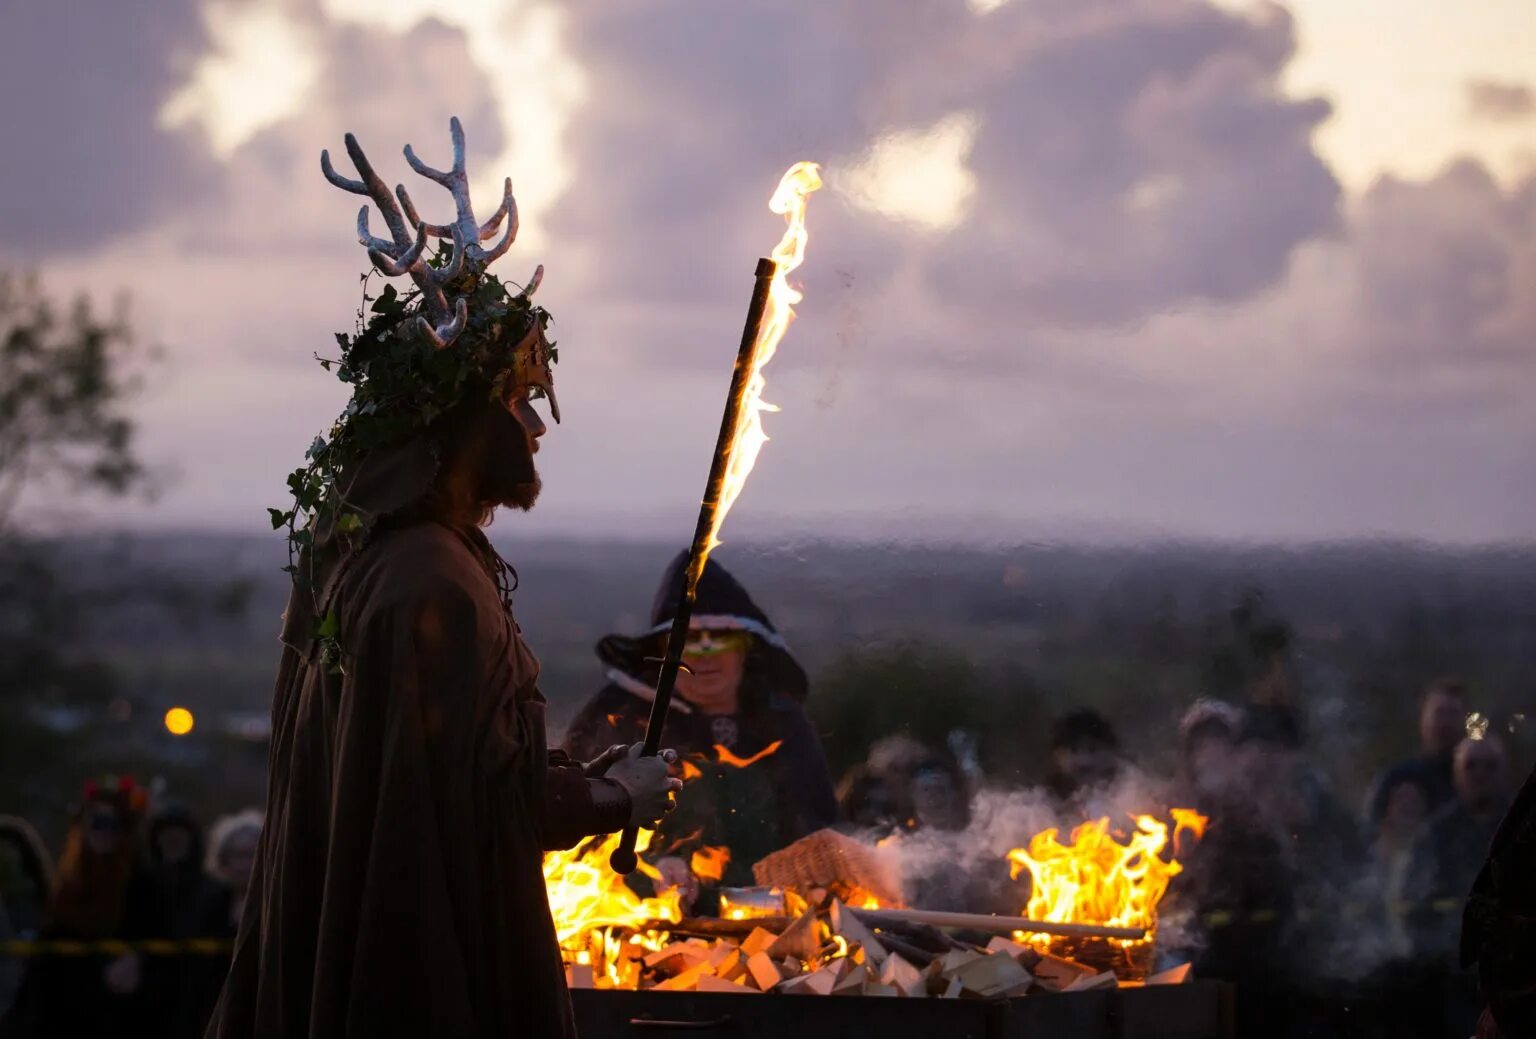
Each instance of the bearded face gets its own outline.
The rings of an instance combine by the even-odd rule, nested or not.
[[[538,450],[540,437],[546,432],[546,426],[529,401],[525,387],[513,391],[501,405],[487,408],[479,438],[479,499],[490,508],[505,506],[525,511],[532,508],[542,487],[533,456]]]

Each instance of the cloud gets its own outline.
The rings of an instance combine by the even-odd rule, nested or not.
[[[1502,122],[1523,121],[1536,114],[1536,93],[1528,85],[1483,79],[1476,79],[1466,83],[1468,111],[1473,119]]]
[[[158,108],[179,77],[178,61],[203,47],[202,26],[193,0],[168,0],[155,5],[154,18],[130,4],[9,4],[0,9],[0,124],[5,127],[6,145],[0,152],[0,255],[30,259],[45,255],[66,255],[91,248],[126,231],[173,219],[178,210],[210,195],[216,182],[216,168],[199,150],[158,131]]]
[[[418,0],[377,9],[343,0],[291,5],[249,0],[285,15],[316,60],[304,98],[238,125],[200,117],[220,80],[198,73],[234,56],[191,6],[153,32],[102,4],[135,61],[121,82],[69,80],[16,123],[41,154],[81,151],[52,181],[12,158],[0,159],[6,251],[47,262],[56,287],[131,291],[146,338],[166,344],[171,362],[142,409],[151,457],[177,463],[184,477],[141,523],[258,525],[309,438],[333,418],[344,394],[309,358],[351,324],[364,257],[351,232],[358,203],[321,179],[317,154],[354,130],[387,180],[414,182],[399,153],[406,140],[430,163],[446,162],[448,116],[464,118],[476,185],[512,173],[527,211],[543,210],[544,242],[525,236],[502,267],[513,278],[546,261],[566,422],[545,443],[546,495],[518,529],[655,532],[689,529],[757,258],[784,228],[766,202],[783,169],[800,158],[822,161],[830,186],[811,198],[801,313],[768,373],[768,446],[724,537],[783,530],[1056,537],[1098,529],[1287,538],[1378,531],[1460,539],[1529,534],[1536,495],[1529,473],[1536,314],[1517,288],[1536,283],[1536,185],[1499,183],[1471,162],[1428,180],[1389,180],[1346,200],[1311,142],[1326,105],[1288,97],[1279,85],[1296,46],[1290,18],[1273,6],[1242,14],[1194,0],[1016,0],[982,9],[956,1],[813,3],[575,0],[558,11],[523,0],[456,6],[451,20]],[[24,65],[50,33],[79,28],[53,9],[26,43],[0,33]],[[91,38],[81,43],[81,67],[116,69],[117,54]],[[487,44],[517,38],[527,49],[488,69]],[[424,184],[416,198],[432,220],[448,212],[448,199]],[[167,130],[156,115],[184,90],[186,120]],[[101,152],[74,139],[70,114],[105,143]]]
[[[280,7],[214,2],[203,10],[212,46],[198,60],[187,81],[169,97],[159,111],[160,124],[170,130],[194,124],[204,133],[216,158],[225,159],[257,133],[294,115],[309,94],[319,73],[319,62],[311,35]]]
[[[1007,306],[1031,325],[1096,326],[1132,321],[1167,307],[1246,298],[1279,280],[1296,246],[1336,227],[1339,188],[1310,145],[1310,133],[1329,111],[1323,102],[1286,99],[1277,80],[1295,47],[1291,21],[1278,7],[1248,17],[1181,0],[1016,3],[979,15],[963,5],[928,0],[907,5],[898,19],[883,5],[742,4],[721,8],[588,5],[573,17],[573,42],[590,70],[592,96],[606,99],[578,123],[571,140],[585,175],[579,212],[573,201],[555,215],[562,232],[604,239],[604,259],[631,290],[715,295],[728,290],[719,256],[749,251],[764,233],[754,189],[795,158],[818,158],[847,195],[819,204],[822,272],[856,270],[865,289],[898,281],[908,252],[922,251],[920,280],[973,306]],[[913,153],[933,133],[921,167]]]

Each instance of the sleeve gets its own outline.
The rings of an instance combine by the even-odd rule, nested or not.
[[[610,833],[623,829],[631,814],[631,802],[628,794],[619,783],[605,779],[588,779],[581,766],[562,751],[550,751],[541,810],[541,831],[546,850],[570,848],[588,836]]]

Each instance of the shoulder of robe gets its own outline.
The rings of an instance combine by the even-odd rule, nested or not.
[[[413,616],[449,612],[463,619],[470,616],[480,619],[499,618],[502,612],[496,587],[473,552],[454,532],[430,522],[384,533],[377,542],[366,549],[350,582],[364,600],[357,605],[361,613],[401,612]]]

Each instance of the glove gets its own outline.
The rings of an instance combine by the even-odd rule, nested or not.
[[[641,757],[643,744],[635,743],[619,758],[607,766],[603,778],[616,782],[623,787],[629,795],[631,803],[630,826],[652,828],[660,818],[676,806],[671,796],[682,789],[682,781],[670,777],[670,767],[677,759],[676,752],[668,749],[653,757]]]
[[[611,765],[623,758],[629,749],[623,744],[616,744],[607,748],[597,757],[582,765],[583,773],[587,778],[601,778],[605,777]]]

